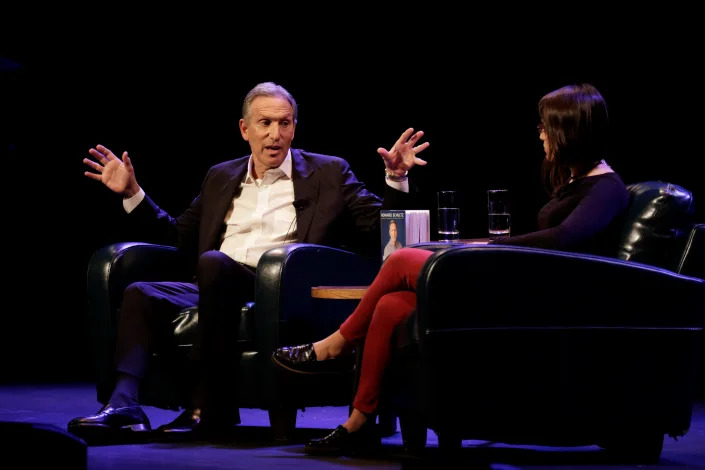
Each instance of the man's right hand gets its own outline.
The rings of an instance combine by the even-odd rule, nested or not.
[[[95,158],[97,162],[88,158],[83,159],[84,163],[94,170],[94,172],[88,171],[84,173],[87,177],[101,182],[114,192],[120,194],[125,198],[131,197],[138,193],[140,189],[136,179],[135,173],[127,152],[123,152],[122,159],[120,159],[111,151],[107,148],[101,145],[97,145],[95,149],[91,148],[88,153]]]

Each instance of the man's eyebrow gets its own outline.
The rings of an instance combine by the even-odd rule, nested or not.
[[[259,117],[261,119],[265,119],[274,120],[279,119],[277,120],[282,120],[286,119],[291,120],[293,119],[293,114],[289,113],[284,116],[278,116],[280,115],[275,116],[270,114],[265,114],[261,113]]]

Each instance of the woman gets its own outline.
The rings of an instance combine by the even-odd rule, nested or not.
[[[613,256],[616,250],[621,216],[627,207],[628,193],[621,179],[606,162],[608,115],[604,99],[592,85],[584,84],[563,87],[542,97],[538,105],[541,121],[538,127],[545,154],[542,170],[545,184],[551,198],[538,214],[538,231],[493,241],[490,243],[527,246]],[[396,326],[407,318],[416,306],[416,281],[421,268],[432,252],[413,248],[403,248],[394,252],[387,260],[355,310],[334,334],[313,344],[279,348],[273,355],[274,361],[282,367],[296,371],[309,371],[316,362],[334,359],[350,351],[354,345],[364,342],[360,381],[353,403],[353,410],[346,422],[324,438],[310,441],[305,448],[311,454],[339,454],[351,452],[379,444],[374,427],[366,422],[376,412],[382,377],[391,353],[391,337]]]

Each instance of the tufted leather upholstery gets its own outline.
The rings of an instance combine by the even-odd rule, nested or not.
[[[425,264],[418,281],[417,314],[398,329],[395,354],[385,381],[383,404],[399,413],[404,441],[411,448],[424,446],[427,427],[437,431],[441,448],[456,448],[462,439],[484,439],[498,442],[553,445],[600,445],[621,456],[640,461],[658,461],[664,434],[682,437],[689,428],[705,319],[705,282],[701,277],[705,268],[703,256],[704,225],[693,225],[693,194],[679,186],[660,182],[647,182],[629,186],[631,200],[624,224],[622,241],[614,258],[511,246],[456,246],[437,250]]]
[[[283,376],[271,361],[271,353],[279,346],[315,341],[335,330],[351,312],[356,302],[311,299],[310,288],[316,285],[365,285],[371,282],[379,268],[379,261],[341,250],[312,244],[292,244],[270,250],[262,256],[257,269],[255,299],[242,307],[238,343],[244,355],[237,373],[241,392],[238,397],[241,407],[268,409],[276,437],[285,437],[295,426],[296,410],[308,406],[345,405],[349,403],[353,376],[349,375],[306,378],[305,386],[297,382],[298,378]],[[183,270],[176,248],[167,246],[131,242],[110,245],[98,250],[90,260],[87,277],[88,307],[97,386],[98,402],[106,403],[114,386],[114,353],[116,328],[123,291],[131,282],[142,281],[189,280],[189,274]],[[177,409],[188,404],[189,385],[193,378],[186,355],[193,341],[194,328],[198,317],[198,308],[183,309],[172,325],[173,348],[155,353],[140,393],[140,403],[163,408]]]
[[[660,182],[644,182],[628,186],[630,200],[616,257],[620,259],[639,262],[676,271],[678,267],[685,242],[693,223],[694,204],[692,194],[678,185]]]

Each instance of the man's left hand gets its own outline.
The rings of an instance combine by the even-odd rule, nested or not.
[[[383,158],[385,162],[387,172],[399,177],[403,176],[415,165],[427,165],[426,161],[415,156],[430,145],[427,141],[417,146],[416,144],[424,134],[423,130],[415,133],[413,128],[409,128],[403,133],[390,150],[379,147],[377,151]]]

